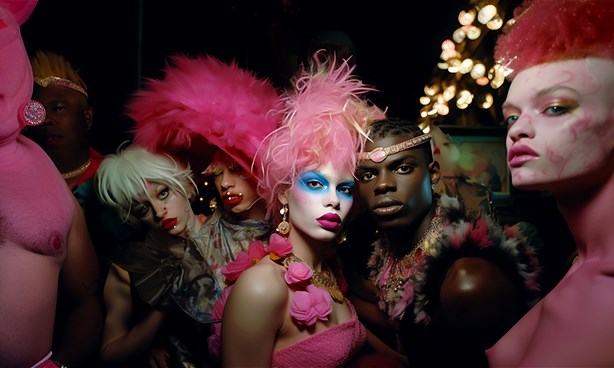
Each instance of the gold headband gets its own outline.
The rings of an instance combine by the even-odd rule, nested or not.
[[[67,79],[62,78],[54,76],[50,76],[43,78],[34,78],[34,82],[38,85],[42,87],[48,87],[49,85],[65,87],[70,88],[79,92],[89,99],[89,97],[85,89],[77,84]]]
[[[379,163],[385,160],[389,155],[393,154],[415,147],[431,140],[431,134],[424,134],[419,136],[412,138],[400,143],[384,148],[378,147],[369,152],[361,153],[360,156],[360,160],[370,159],[372,162]]]

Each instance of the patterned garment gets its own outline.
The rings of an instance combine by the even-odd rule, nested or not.
[[[194,239],[200,252],[213,272],[216,279],[219,285],[225,285],[225,278],[220,271],[224,265],[234,260],[238,253],[246,251],[253,240],[259,240],[266,244],[268,243],[268,238],[272,229],[270,222],[262,220],[254,220],[250,219],[241,221],[232,221],[228,220],[221,215],[221,211],[218,210],[209,216]]]
[[[263,237],[266,241],[271,228],[270,223],[260,220],[250,220],[233,222],[227,221],[215,211],[205,222],[199,231],[189,240],[170,235],[165,232],[155,229],[149,230],[144,240],[130,243],[127,251],[122,255],[123,260],[115,263],[130,272],[132,281],[141,299],[152,306],[163,307],[173,301],[187,314],[199,323],[208,323],[213,321],[211,314],[214,304],[218,300],[225,285],[221,270],[224,264],[233,260],[238,253],[247,247],[251,241]]]
[[[437,221],[433,221],[425,239],[419,241],[418,253],[413,251],[399,260],[395,260],[385,239],[380,239],[374,243],[374,251],[369,261],[370,275],[378,290],[379,307],[387,313],[408,358],[416,367],[439,366],[465,366],[474,368],[487,366],[484,341],[500,337],[503,333],[499,331],[481,334],[475,325],[461,330],[452,329],[443,315],[440,294],[443,280],[455,261],[464,257],[487,259],[511,279],[516,288],[515,301],[523,311],[527,310],[539,299],[539,266],[534,245],[536,240],[529,224],[521,223],[504,227],[498,225],[491,216],[483,216],[476,219],[469,218],[457,199],[442,195],[438,202]]]

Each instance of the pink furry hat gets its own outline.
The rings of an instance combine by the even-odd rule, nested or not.
[[[31,97],[33,88],[33,77],[27,53],[20,32],[20,25],[27,20],[37,4],[37,0],[0,0],[0,146],[4,145],[13,140],[17,137],[26,124],[24,117],[24,108]],[[40,113],[44,114],[44,107]]]
[[[309,68],[301,68],[292,81],[293,88],[284,94],[283,120],[280,127],[265,139],[267,150],[263,157],[263,177],[258,184],[259,194],[268,205],[268,213],[276,216],[281,205],[276,196],[285,189],[292,187],[302,172],[315,169],[329,161],[336,170],[343,171],[348,170],[353,173],[357,164],[358,154],[366,139],[366,129],[371,122],[385,117],[384,112],[364,98],[366,92],[376,91],[351,74],[354,70],[345,59],[339,66],[334,57],[316,53]]]
[[[514,10],[515,23],[511,26],[509,30],[498,38],[495,49],[495,61],[505,67],[512,70],[508,78],[512,79],[520,71],[539,64],[556,61],[583,58],[590,56],[614,59],[614,0],[526,0]]]
[[[166,65],[164,78],[160,80],[154,79],[147,80],[145,87],[136,93],[127,107],[129,116],[135,121],[135,142],[153,151],[164,151],[188,158],[196,175],[206,168],[213,156],[215,149],[219,148],[228,154],[247,170],[252,171],[252,161],[260,162],[256,155],[264,136],[276,128],[278,119],[271,111],[279,106],[279,94],[268,80],[259,79],[253,74],[238,67],[235,61],[228,64],[210,56],[201,56],[194,58],[183,55],[176,55],[171,58],[171,65]],[[259,173],[253,172],[256,177]]]

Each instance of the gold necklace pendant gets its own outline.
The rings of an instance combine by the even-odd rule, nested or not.
[[[334,301],[338,303],[343,303],[345,298],[338,285],[337,280],[333,272],[329,269],[322,269],[321,271],[317,271],[310,267],[312,271],[311,281],[314,286],[326,289],[329,293]],[[283,265],[287,268],[290,263],[295,262],[300,262],[305,264],[309,267],[305,262],[293,254],[291,254],[284,260]]]
[[[390,272],[384,284],[384,288],[388,291],[385,295],[385,300],[390,303],[401,297],[398,293],[404,290],[406,284],[414,272],[403,272],[406,271],[419,266],[417,265],[423,261],[425,251],[429,248],[432,239],[442,232],[444,225],[444,220],[441,207],[438,207],[433,218],[432,218],[428,228],[417,243],[412,251],[399,259],[396,259],[392,251],[389,252],[388,259],[388,263],[391,264]]]

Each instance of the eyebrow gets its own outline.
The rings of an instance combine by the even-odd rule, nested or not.
[[[572,93],[577,97],[581,96],[579,92],[573,88],[562,85],[556,85],[551,87],[539,90],[536,95],[536,98],[539,98],[552,93],[562,91],[566,91]],[[502,109],[508,108],[511,107],[518,107],[514,104],[506,101],[502,104]],[[535,98],[532,98],[533,101]]]

